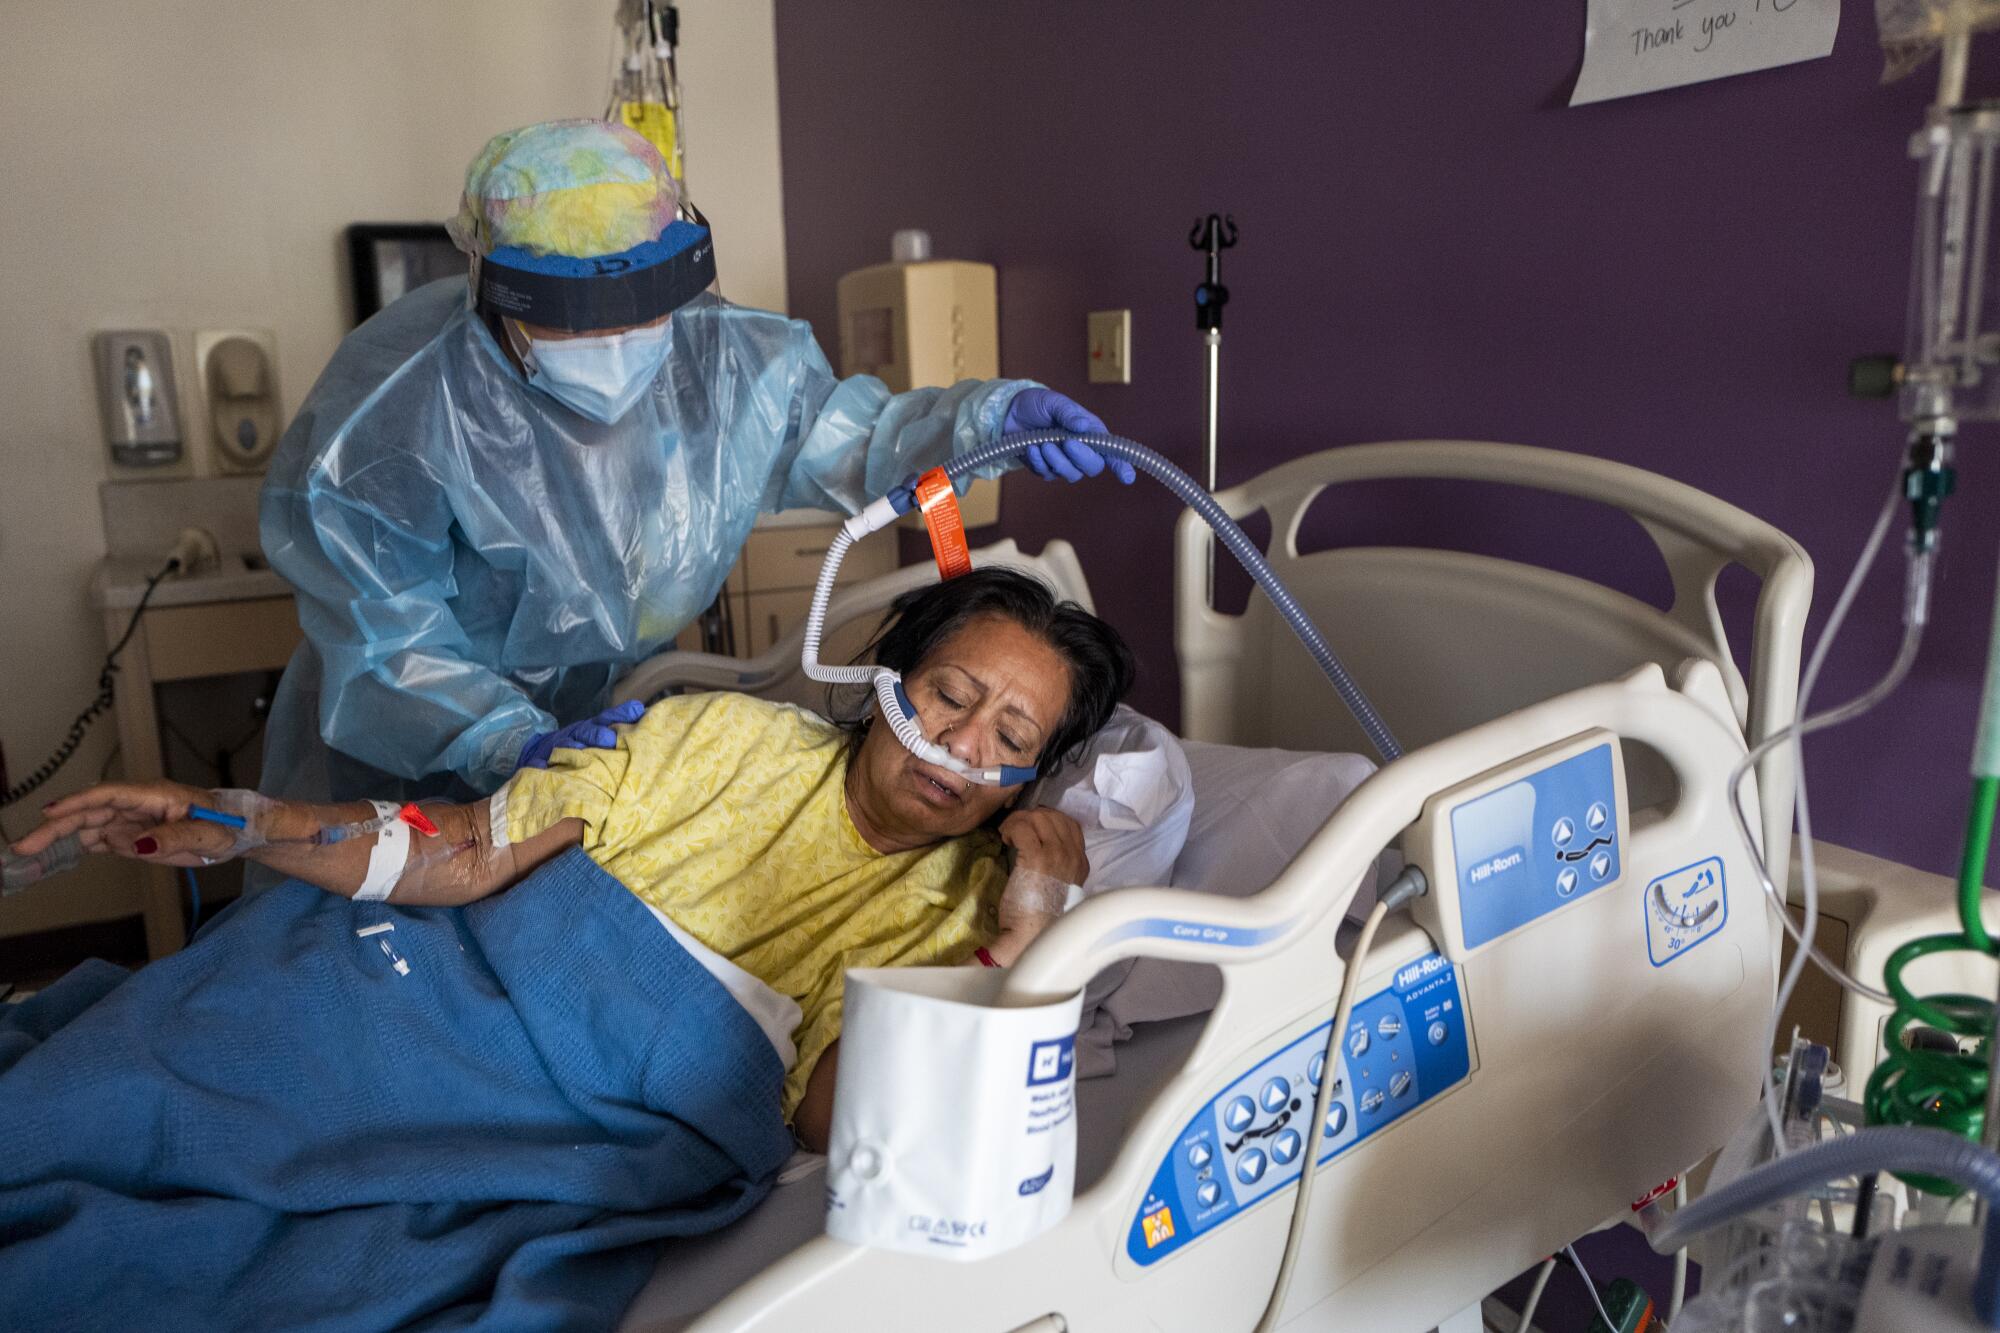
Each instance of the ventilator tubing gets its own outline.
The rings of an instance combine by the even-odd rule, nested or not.
[[[1043,430],[1009,435],[954,459],[946,468],[947,475],[958,482],[978,467],[1022,452],[1030,446],[1076,439],[1107,455],[1122,458],[1158,481],[1209,524],[1223,544],[1258,584],[1328,678],[1386,764],[1403,753],[1395,738],[1299,604],[1278,578],[1261,551],[1205,489],[1160,455],[1133,441],[1114,435]]]
[[[1972,1293],[1975,1313],[1986,1327],[2000,1328],[2000,1155],[1942,1130],[1881,1125],[1792,1152],[1679,1209],[1648,1240],[1654,1250],[1665,1255],[1681,1248],[1694,1236],[1714,1226],[1834,1180],[1881,1171],[1933,1175],[1957,1181],[1978,1194],[1987,1204],[1987,1219]]]
[[[1104,454],[1125,459],[1160,483],[1207,522],[1222,543],[1264,591],[1333,686],[1385,763],[1401,757],[1401,747],[1316,627],[1276,575],[1258,547],[1200,484],[1158,454],[1124,437],[1050,430],[1010,434],[959,456],[945,466],[946,475],[957,483],[982,466],[1017,457],[1030,446],[1077,439]],[[884,715],[900,741],[921,759],[976,782],[1003,786],[997,776],[1010,770],[973,770],[923,737],[915,721],[899,703],[896,674],[880,667],[821,665],[818,652],[839,563],[854,541],[891,523],[914,504],[914,477],[848,520],[829,546],[807,617],[801,664],[810,678],[830,683],[874,684]]]

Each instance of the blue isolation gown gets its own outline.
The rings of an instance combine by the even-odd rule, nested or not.
[[[803,506],[854,513],[902,479],[994,438],[1021,381],[973,381],[893,395],[874,377],[836,378],[804,322],[703,297],[671,316],[672,351],[646,395],[618,423],[603,426],[530,387],[468,304],[463,278],[414,291],[346,337],[279,445],[261,497],[261,537],[268,560],[295,588],[305,639],[288,666],[270,716],[262,788],[269,795],[312,800],[487,795],[511,773],[532,734],[596,713],[623,672],[664,647],[714,600],[759,512]]]

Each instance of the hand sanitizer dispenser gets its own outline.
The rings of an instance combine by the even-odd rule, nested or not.
[[[254,473],[263,469],[276,445],[282,424],[279,403],[274,340],[269,333],[245,331],[216,331],[196,334],[196,357],[207,407],[207,437],[219,473]]]
[[[158,330],[101,331],[92,339],[100,415],[113,463],[129,467],[153,467],[176,463],[183,453],[180,415],[168,335]]]

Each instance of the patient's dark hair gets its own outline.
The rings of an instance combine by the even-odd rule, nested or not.
[[[1049,644],[1067,663],[1070,675],[1069,702],[1063,716],[1047,737],[1037,765],[1045,772],[1069,758],[1108,721],[1116,705],[1129,692],[1136,672],[1132,653],[1114,628],[1072,601],[1059,601],[1047,584],[1014,570],[991,566],[904,593],[893,601],[883,625],[861,656],[907,676],[938,646],[976,617],[1002,615]],[[864,700],[862,717],[843,723],[857,745],[870,707]]]

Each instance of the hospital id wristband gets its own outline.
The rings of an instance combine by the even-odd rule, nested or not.
[[[382,901],[389,898],[407,862],[411,836],[411,826],[399,820],[392,819],[377,833],[375,844],[371,849],[365,879],[353,896],[355,901]],[[372,801],[377,817],[387,819],[398,812],[398,807],[390,802]]]
[[[1002,966],[993,956],[987,948],[981,946],[975,950],[974,956],[982,966],[990,968],[998,968]]]

